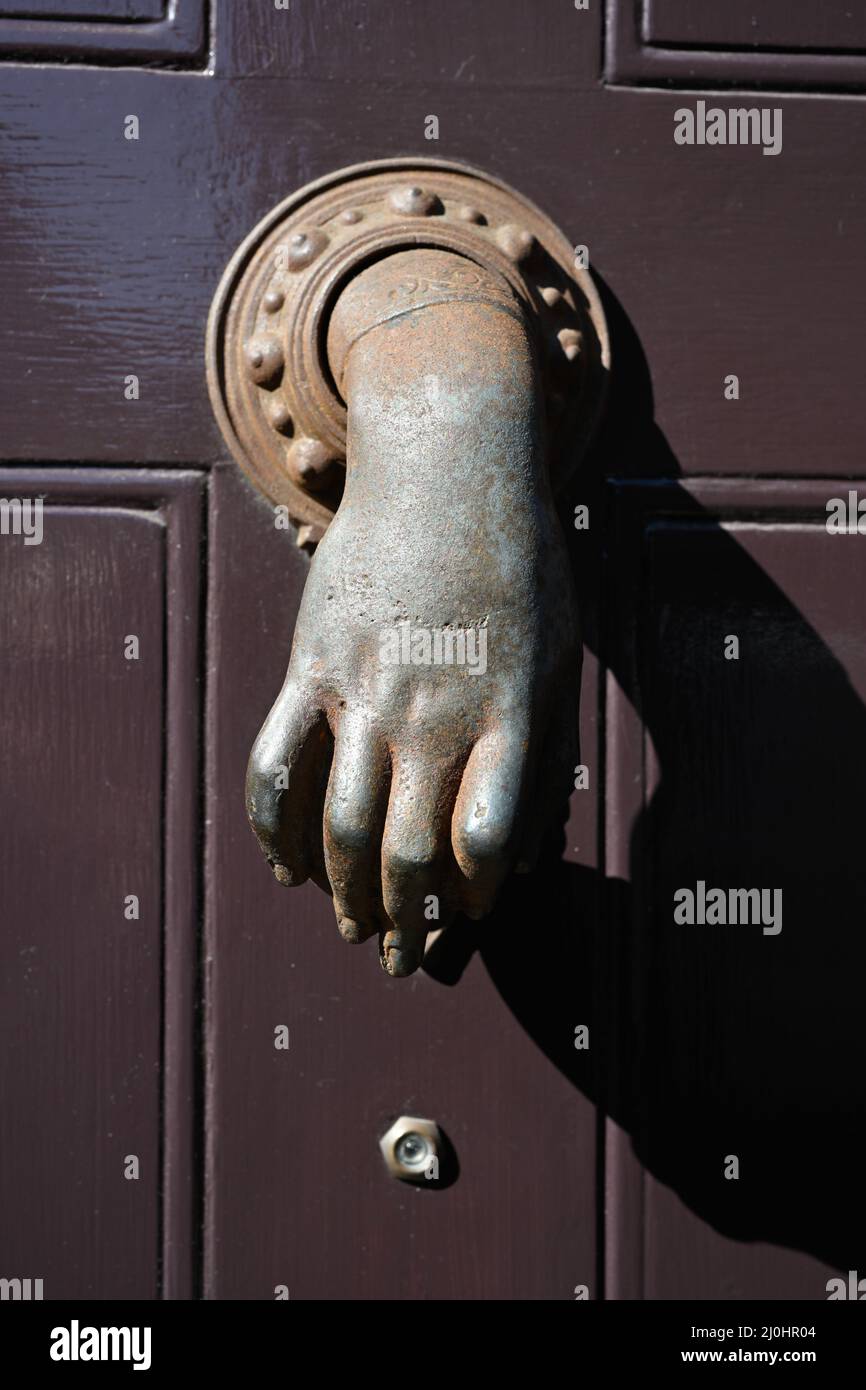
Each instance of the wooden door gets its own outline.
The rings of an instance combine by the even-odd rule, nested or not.
[[[200,0],[0,3],[0,300],[0,457],[7,522],[0,538],[4,776],[0,1277],[43,1279],[45,1298],[376,1299],[823,1298],[836,1271],[865,1268],[857,1180],[863,1149],[861,760],[866,676],[863,536],[827,530],[827,502],[865,491],[859,340],[864,301],[866,30],[850,5],[768,1],[696,7],[674,0],[459,1],[295,0],[287,7]],[[273,881],[245,822],[242,775],[251,743],[281,681],[309,560],[230,461],[209,407],[204,375],[205,316],[227,258],[262,215],[305,182],[360,160],[413,153],[467,161],[517,186],[588,251],[611,325],[614,371],[606,426],[568,502],[589,507],[589,529],[569,529],[586,634],[580,738],[590,786],[576,791],[561,845],[480,924],[460,923],[410,981],[386,979],[371,951],[341,942],[328,898],[310,884],[288,895]],[[377,1140],[399,1113],[435,1118],[452,1141],[459,1172],[437,1191],[399,1184],[384,1171]],[[781,926],[676,922],[675,893],[705,888],[781,890]],[[678,143],[685,108],[706,136],[708,109],[779,111],[777,153],[759,141]],[[22,525],[42,501],[40,544]]]

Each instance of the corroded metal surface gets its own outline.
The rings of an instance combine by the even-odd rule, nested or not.
[[[252,750],[247,779],[247,812],[279,883],[295,886],[310,877],[333,896],[339,930],[350,943],[378,936],[381,964],[391,976],[409,976],[421,963],[428,933],[448,925],[455,915],[486,916],[511,869],[533,862],[542,834],[569,792],[575,762],[580,653],[577,613],[552,484],[589,436],[600,409],[606,364],[604,326],[592,292],[573,281],[540,239],[556,236],[534,209],[516,222],[513,195],[500,189],[499,217],[480,199],[477,176],[439,171],[428,187],[397,169],[348,181],[363,206],[345,205],[346,187],[330,219],[308,223],[288,241],[298,261],[277,274],[272,265],[284,220],[252,252],[257,274],[243,274],[225,321],[224,416],[246,431],[240,457],[266,491],[322,531],[302,600],[285,684]],[[362,259],[331,223],[351,233],[367,219],[375,223]],[[295,295],[291,280],[318,265],[321,273]],[[274,428],[275,406],[291,413],[292,427]],[[371,213],[369,176],[383,207]],[[423,227],[407,250],[407,225]]]
[[[383,965],[392,975],[409,975],[421,963],[427,930],[446,925],[458,910],[476,918],[485,915],[515,860],[532,860],[534,840],[566,793],[575,759],[575,709],[579,680],[579,639],[569,571],[546,469],[544,397],[536,347],[521,305],[504,277],[480,269],[467,284],[467,261],[446,251],[420,250],[392,255],[358,276],[335,309],[331,331],[334,372],[349,404],[346,488],[340,509],[314,557],[302,604],[286,684],[253,749],[248,780],[249,815],[279,881],[292,885],[311,877],[332,892],[341,933],[354,943],[378,934]]]
[[[594,426],[602,398],[609,350],[604,317],[589,272],[575,267],[572,246],[537,208],[501,183],[477,171],[438,160],[384,161],[343,170],[300,191],[272,211],[247,238],[229,265],[215,297],[208,326],[208,380],[215,412],[234,456],[268,498],[284,506],[304,529],[298,540],[308,546],[318,541],[331,520],[342,495],[346,449],[346,406],[327,365],[325,338],[332,308],[343,287],[359,269],[386,254],[422,245],[449,250],[506,279],[535,325],[545,358],[545,404],[550,434],[550,467],[556,488],[567,477]]]

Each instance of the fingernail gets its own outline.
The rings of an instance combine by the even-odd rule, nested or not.
[[[285,866],[281,864],[274,864],[272,866],[275,877],[280,884],[284,886],[293,886],[294,881],[291,871]]]
[[[392,948],[388,953],[383,963],[388,974],[394,977],[405,977],[415,972],[419,964],[419,959],[416,951],[405,948]]]

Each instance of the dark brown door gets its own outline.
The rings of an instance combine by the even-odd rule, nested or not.
[[[485,0],[395,5],[384,0],[50,4],[0,4],[0,301],[0,495],[8,503],[0,546],[4,834],[0,848],[2,1049],[0,1278],[43,1280],[45,1298],[382,1299],[825,1298],[830,1277],[866,1267],[858,1182],[863,1160],[863,789],[866,772],[866,537],[827,529],[828,501],[865,493],[862,372],[866,30],[851,5],[588,1]],[[272,879],[244,819],[243,776],[250,745],[282,679],[309,560],[228,458],[206,398],[204,322],[225,262],[260,216],[307,181],[358,161],[413,153],[466,161],[508,181],[539,204],[587,253],[604,292],[614,359],[608,422],[568,504],[589,506],[589,528],[570,537],[585,626],[581,758],[590,771],[559,845],[530,878],[514,881],[492,919],[450,929],[429,968],[406,981],[385,978],[372,950],[346,948],[318,888],[287,894]],[[377,1140],[400,1113],[434,1118],[450,1137],[460,1171],[438,1190],[408,1187],[385,1173]],[[676,893],[778,889],[782,908],[761,922],[676,921]]]

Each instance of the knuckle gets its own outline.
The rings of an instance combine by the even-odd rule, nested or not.
[[[511,836],[511,828],[508,822],[500,820],[477,820],[468,825],[461,826],[457,833],[457,848],[463,857],[480,866],[498,863],[505,858],[508,852]]]
[[[390,844],[385,850],[383,856],[383,866],[387,874],[393,878],[410,878],[426,876],[433,872],[437,864],[437,856],[432,845],[423,843],[401,844]]]
[[[373,840],[372,831],[361,815],[346,808],[333,808],[325,816],[325,831],[329,844],[334,848],[343,852],[359,854],[367,852],[372,848]]]

